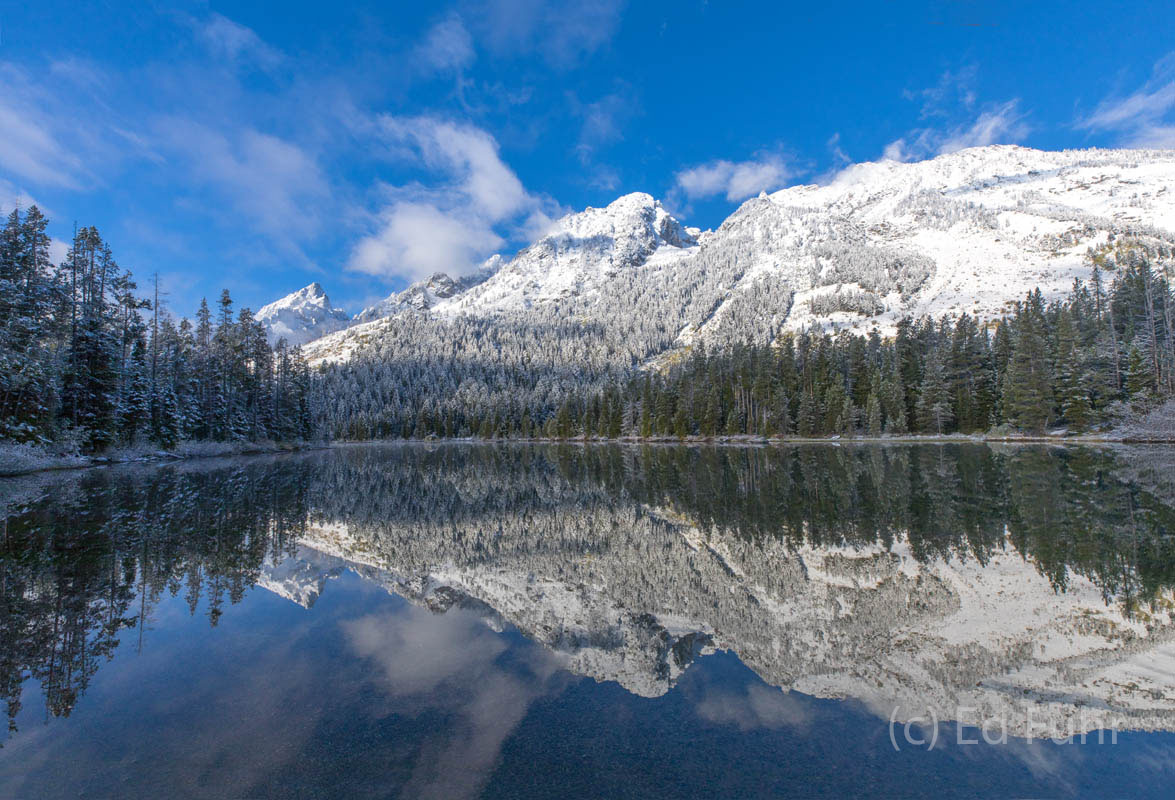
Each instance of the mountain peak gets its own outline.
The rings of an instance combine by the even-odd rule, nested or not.
[[[693,234],[664,209],[661,203],[650,194],[643,192],[632,192],[619,197],[603,208],[588,207],[584,211],[570,214],[557,221],[548,233],[547,239],[595,240],[610,239],[614,247],[623,252],[640,251],[646,256],[663,243],[678,247],[690,246],[695,243]],[[634,256],[637,260],[644,256]]]
[[[637,191],[620,196],[607,205],[607,209],[616,209],[632,207],[651,207],[660,206],[659,201],[649,194],[644,192]]]
[[[348,315],[341,309],[333,308],[320,282],[315,281],[305,287],[261,308],[255,318],[267,327],[271,343],[283,338],[291,345],[299,345],[346,327],[349,323]]]

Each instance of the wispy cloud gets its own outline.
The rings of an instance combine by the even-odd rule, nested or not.
[[[36,202],[32,196],[0,176],[0,218],[5,217],[16,207],[27,208]]]
[[[476,57],[472,38],[460,16],[452,12],[433,26],[426,35],[423,41],[418,45],[414,54],[415,61],[424,69],[435,72],[460,72],[472,65]]]
[[[538,52],[552,66],[568,68],[609,41],[618,27],[627,0],[583,0],[572,4],[560,3],[553,0],[480,0],[469,4],[469,16],[475,20],[487,43],[499,55],[513,55],[526,52]]]
[[[969,112],[975,107],[977,100],[975,85],[978,74],[978,66],[973,64],[954,70],[944,71],[936,85],[918,90],[906,90],[902,95],[909,100],[921,101],[920,119],[951,116],[959,108]]]
[[[966,148],[1019,142],[1027,135],[1030,129],[1019,109],[1019,100],[1013,100],[981,112],[974,120],[945,129],[931,128],[917,129],[907,136],[889,143],[884,150],[882,158],[890,160],[903,161],[918,160],[959,151]]]
[[[573,95],[569,96],[572,113],[581,119],[581,129],[575,150],[581,163],[588,164],[599,149],[624,138],[624,124],[640,112],[640,104],[631,87],[625,84],[593,102],[583,103]]]
[[[834,161],[835,167],[841,167],[852,163],[852,159],[845,151],[841,145],[841,134],[838,132],[832,135],[827,142],[826,145]]]
[[[778,188],[793,174],[784,160],[779,154],[764,154],[754,159],[737,162],[726,160],[715,160],[679,171],[675,177],[675,190],[691,200],[721,195],[733,202],[745,199],[764,191]]]
[[[158,141],[176,161],[184,164],[193,182],[213,189],[254,228],[278,243],[285,242],[290,248],[319,232],[319,209],[324,208],[330,196],[330,187],[314,157],[296,143],[248,127],[230,131],[223,131],[183,117],[167,117],[156,124]]]
[[[1078,127],[1094,131],[1109,131],[1118,133],[1125,145],[1139,147],[1175,147],[1175,85],[1175,52],[1156,62],[1150,80],[1130,94],[1108,97],[1102,100],[1092,114],[1078,121]]]
[[[281,51],[267,43],[252,29],[217,13],[213,13],[205,19],[191,21],[199,39],[208,47],[214,57],[234,65],[253,65],[267,70],[275,68],[283,62],[284,56]]]
[[[77,140],[58,113],[58,101],[45,87],[38,85],[24,69],[11,64],[0,64],[0,82],[5,88],[0,94],[0,169],[18,180],[39,186],[78,188],[91,178],[76,145]]]
[[[919,119],[935,123],[913,129],[904,136],[887,144],[882,155],[883,159],[902,161],[917,160],[958,151],[965,148],[1022,141],[1031,131],[1018,98],[999,103],[980,106],[974,86],[977,74],[974,66],[945,72],[936,85],[919,91],[905,91],[906,99],[920,101]]]
[[[1012,100],[984,111],[970,124],[954,128],[938,144],[937,153],[942,154],[954,152],[962,149],[999,143],[1007,143],[1019,141],[1025,137],[1029,131],[1029,127],[1024,121],[1024,115],[1019,108],[1019,100]]]

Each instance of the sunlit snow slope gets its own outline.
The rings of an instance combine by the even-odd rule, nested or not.
[[[816,326],[889,332],[901,316],[969,313],[991,320],[1034,287],[1056,297],[1090,274],[1089,251],[1123,235],[1175,246],[1175,151],[1125,150],[1040,151],[1014,146],[972,148],[919,163],[879,162],[851,166],[825,185],[797,186],[747,201],[716,230],[703,233],[683,226],[648,194],[631,193],[605,207],[567,216],[507,263],[492,259],[475,279],[459,283],[438,275],[359,315],[362,323],[312,344],[311,360],[344,360],[382,337],[396,336],[403,314],[538,326],[573,322],[599,326],[604,339],[623,343],[617,356],[642,361],[700,340],[716,344],[749,338],[767,342],[785,330]]]

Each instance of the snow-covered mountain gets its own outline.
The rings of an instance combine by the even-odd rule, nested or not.
[[[334,308],[322,287],[317,281],[300,290],[263,307],[255,314],[255,318],[266,326],[271,344],[283,337],[290,345],[301,345],[347,327],[350,323],[349,317],[343,309]]]
[[[985,318],[1001,315],[1006,303],[1038,286],[1050,297],[1069,291],[1074,278],[1087,278],[1091,267],[1087,251],[1122,233],[1175,242],[1175,195],[1169,189],[1175,176],[1175,151],[1105,150],[1046,152],[1014,146],[972,148],[919,163],[882,162],[852,166],[826,186],[796,186],[747,203],[720,227],[718,236],[749,241],[755,254],[740,284],[762,279],[787,281],[797,293],[787,320],[789,327],[835,322],[861,328],[878,323],[884,328],[902,314],[972,313]]]
[[[402,291],[393,293],[378,303],[365,309],[354,317],[353,323],[359,324],[384,318],[411,311],[428,311],[440,303],[485,281],[497,271],[502,262],[501,256],[495,255],[486,261],[476,273],[455,279],[444,273],[437,273],[424,280],[414,283]]]
[[[539,304],[555,302],[573,295],[590,297],[623,272],[643,267],[654,254],[677,256],[696,245],[697,229],[686,229],[647,193],[633,193],[621,197],[603,209],[590,208],[559,220],[547,234],[522,251],[487,280],[465,293],[436,308],[439,314],[480,314],[517,312]]]
[[[1091,271],[1090,251],[1120,236],[1134,236],[1171,248],[1175,242],[1175,150],[1086,150],[1051,152],[1001,145],[967,149],[919,163],[879,162],[851,166],[826,184],[792,187],[747,201],[716,230],[703,233],[683,226],[647,193],[625,195],[606,207],[570,215],[506,263],[494,262],[473,279],[460,282],[439,274],[360,314],[359,324],[312,344],[311,360],[341,360],[399,334],[405,311],[441,322],[459,320],[547,329],[575,321],[599,333],[589,360],[640,364],[699,340],[720,344],[748,338],[767,342],[785,330],[814,326],[889,331],[900,317],[968,312],[985,319],[997,317],[1036,286],[1048,297],[1060,296]]]

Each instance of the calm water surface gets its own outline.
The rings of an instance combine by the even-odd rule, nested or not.
[[[0,752],[0,797],[856,797],[1171,797],[1175,766],[1175,455],[1162,448],[1071,449],[969,445],[754,448],[517,446],[444,444],[352,447],[281,457],[42,475],[0,483],[0,692],[10,724]]]

